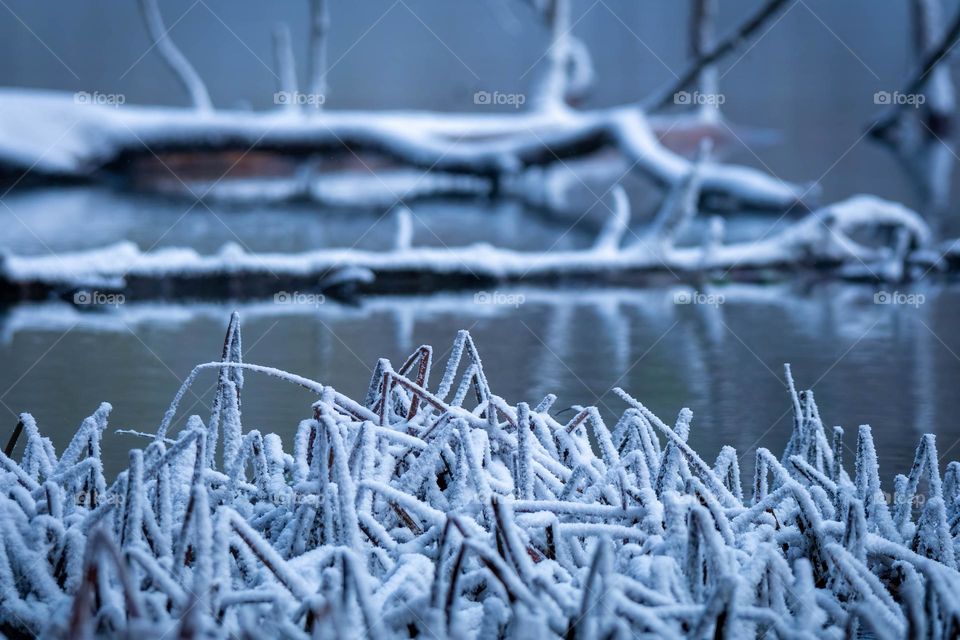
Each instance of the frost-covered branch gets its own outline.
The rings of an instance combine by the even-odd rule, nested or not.
[[[790,273],[802,268],[819,269],[842,277],[894,280],[912,277],[915,268],[960,269],[960,253],[932,245],[930,229],[918,215],[905,207],[870,196],[858,196],[814,212],[768,237],[723,244],[721,231],[712,223],[702,245],[675,245],[676,230],[688,220],[695,205],[695,190],[689,181],[681,185],[670,209],[664,210],[650,233],[631,240],[629,204],[623,191],[614,189],[612,213],[592,248],[538,253],[503,249],[484,244],[455,247],[418,247],[412,245],[412,220],[402,207],[397,210],[397,239],[393,250],[323,249],[296,254],[247,252],[232,244],[213,255],[201,255],[189,248],[166,248],[144,253],[130,242],[100,249],[47,256],[7,256],[0,266],[0,296],[9,299],[45,299],[56,293],[65,294],[94,290],[122,293],[131,300],[184,295],[222,297],[300,289],[336,295],[355,293],[422,293],[425,280],[434,288],[453,289],[499,283],[547,283],[569,278],[601,278],[608,281],[625,281],[637,275],[660,272],[693,276],[710,270],[736,271],[747,277],[751,272],[777,270]],[[867,231],[886,232],[892,244],[867,245],[859,238]],[[698,169],[701,176],[708,172],[708,164]]]
[[[942,65],[948,63],[952,52],[960,38],[960,11],[958,11],[939,38],[930,43],[932,34],[938,29],[937,25],[938,11],[927,2],[923,2],[915,11],[917,35],[915,36],[917,45],[923,51],[918,64],[900,91],[905,95],[918,95],[929,83],[939,108],[946,106],[944,101],[948,96],[943,93],[949,89],[943,83],[949,83],[949,76],[938,72]],[[882,139],[889,136],[900,120],[906,105],[895,100],[887,109],[870,127],[869,131],[874,137]]]
[[[785,11],[792,0],[767,0],[761,8],[739,25],[729,34],[701,55],[666,89],[643,101],[652,111],[662,109],[673,103],[675,93],[687,89],[700,78],[703,71],[710,68],[724,58],[745,46],[754,38],[760,34],[760,30]]]
[[[912,65],[919,67],[908,90],[921,93],[908,94],[909,100],[916,103],[916,109],[903,110],[898,100],[890,100],[891,104],[870,127],[870,133],[889,148],[918,189],[927,210],[932,214],[944,211],[948,202],[951,175],[955,160],[952,141],[956,107],[955,89],[948,62],[950,51],[942,49],[944,33],[944,10],[941,0],[911,0],[911,44],[913,51]],[[936,59],[929,58],[930,53],[939,50],[942,54]],[[960,32],[954,32],[953,47]],[[960,23],[956,21],[950,29],[956,28]],[[903,95],[898,92],[890,95]]]

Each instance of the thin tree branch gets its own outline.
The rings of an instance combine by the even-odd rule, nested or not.
[[[299,90],[296,73],[294,53],[292,49],[290,29],[286,23],[276,24],[273,34],[273,43],[274,59],[277,72],[279,100],[274,101],[282,104],[288,110],[298,110],[296,96]]]
[[[938,44],[927,53],[922,62],[905,84],[901,93],[905,95],[919,94],[930,79],[933,72],[949,55],[960,38],[960,11],[958,11]],[[888,138],[891,131],[898,123],[901,113],[905,107],[912,106],[905,103],[893,103],[888,107],[887,112],[868,128],[870,135],[878,139]]]
[[[212,111],[213,107],[207,88],[194,68],[168,35],[169,31],[165,26],[156,0],[140,0],[140,8],[148,31],[156,48],[167,65],[174,73],[190,97],[195,108],[202,111]]]
[[[685,70],[676,81],[665,90],[655,94],[649,99],[644,101],[644,105],[650,110],[656,110],[664,108],[671,104],[675,93],[687,89],[698,79],[702,71],[745,45],[753,39],[763,27],[785,10],[787,5],[794,0],[769,0],[763,8],[753,15],[704,55],[694,61],[692,65]]]
[[[309,90],[314,98],[311,102],[317,110],[322,109],[328,88],[326,79],[327,67],[327,35],[330,23],[328,9],[326,0],[310,0],[309,73]]]

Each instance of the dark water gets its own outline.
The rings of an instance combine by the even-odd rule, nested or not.
[[[920,433],[934,431],[946,460],[958,454],[960,397],[954,392],[960,382],[960,338],[954,326],[960,306],[960,286],[927,286],[908,290],[925,298],[919,306],[874,304],[875,289],[857,285],[822,284],[805,287],[794,285],[732,285],[703,291],[725,297],[719,306],[673,304],[677,289],[552,291],[516,290],[499,293],[524,295],[518,306],[478,304],[470,293],[426,297],[370,299],[357,308],[328,301],[320,307],[266,304],[240,306],[247,361],[278,367],[327,383],[352,396],[362,396],[377,358],[384,355],[397,364],[420,343],[432,344],[440,364],[458,328],[469,329],[477,341],[493,391],[511,402],[536,402],[551,391],[559,396],[557,408],[595,403],[611,421],[625,409],[610,389],[621,385],[669,422],[684,405],[695,411],[692,444],[710,460],[724,443],[740,449],[745,471],[752,467],[753,449],[762,445],[780,453],[789,433],[790,419],[782,363],[791,362],[798,385],[813,389],[826,424],[846,427],[851,460],[857,425],[872,424],[886,478],[908,469]],[[78,312],[63,302],[18,306],[0,319],[0,385],[3,405],[12,411],[31,410],[42,428],[61,446],[80,420],[105,399],[114,405],[111,427],[153,431],[178,386],[195,364],[218,358],[230,305],[129,305],[103,313]],[[244,391],[245,426],[279,433],[289,445],[298,421],[310,415],[311,395],[300,389],[251,373]],[[201,377],[182,411],[207,416],[215,377],[210,374]],[[133,436],[111,434],[104,449],[115,470],[125,459],[125,449],[143,444]]]
[[[214,253],[230,242],[249,252],[302,252],[330,247],[378,250],[392,247],[398,223],[389,211],[374,211],[361,214],[355,211],[322,209],[309,205],[244,205],[196,202],[188,198],[147,196],[115,191],[105,187],[66,187],[15,190],[1,199],[6,206],[0,206],[0,250],[20,255],[51,255],[100,247],[125,240],[134,242],[144,251],[169,247],[191,247],[203,254]],[[455,246],[483,241],[518,250],[563,250],[589,246],[595,231],[565,228],[510,201],[482,206],[472,202],[419,203],[412,218],[414,241],[417,246]]]
[[[722,306],[674,305],[674,290],[513,291],[525,297],[521,306],[476,305],[471,293],[420,298],[372,299],[355,308],[328,302],[318,308],[263,305],[242,308],[247,359],[315,378],[356,397],[364,391],[377,356],[397,362],[420,343],[432,343],[441,357],[458,329],[469,328],[477,340],[494,390],[509,401],[537,401],[548,392],[558,393],[560,406],[597,403],[608,420],[624,409],[609,389],[621,385],[670,422],[683,405],[695,411],[692,443],[710,459],[724,443],[738,447],[749,470],[756,445],[782,451],[790,426],[782,363],[792,362],[798,385],[814,389],[825,423],[844,425],[852,448],[857,424],[873,425],[886,481],[907,468],[920,433],[934,431],[946,459],[957,455],[960,372],[960,287],[929,281],[901,292],[926,296],[920,306],[874,304],[875,288],[859,285],[795,283],[710,290],[726,296]],[[725,63],[721,85],[730,122],[776,130],[780,144],[762,145],[749,135],[727,152],[730,160],[762,168],[790,181],[821,181],[826,202],[866,191],[922,208],[916,191],[890,154],[863,138],[864,127],[877,113],[874,92],[896,90],[907,70],[907,2],[811,0],[797,3],[748,52]],[[153,431],[176,388],[196,363],[217,358],[231,305],[129,305],[100,313],[80,313],[64,303],[8,308],[0,318],[0,401],[7,412],[0,434],[13,427],[17,411],[31,411],[59,446],[102,399],[114,403],[112,427]],[[527,91],[545,38],[520,2],[453,3],[440,0],[333,2],[329,108],[429,108],[471,112],[476,90]],[[260,252],[354,245],[372,250],[387,246],[394,226],[390,217],[299,207],[192,205],[189,201],[121,195],[104,188],[63,187],[39,191],[17,189],[0,197],[0,249],[23,254],[47,254],[129,240],[145,248],[189,245],[207,254],[232,241]],[[0,68],[0,85],[124,93],[128,102],[184,104],[180,91],[149,48],[133,4],[102,0],[56,4],[9,0],[0,11]],[[173,0],[162,3],[174,36],[207,80],[218,106],[266,108],[273,94],[269,34],[275,20],[287,20],[302,47],[306,4]],[[588,107],[632,101],[665,84],[684,68],[686,2],[578,2],[575,32],[592,48],[599,81]],[[416,244],[433,245],[487,241],[524,250],[586,246],[590,230],[569,230],[511,204],[481,206],[447,203],[417,207]],[[312,400],[304,391],[250,375],[244,399],[244,424],[290,437]],[[131,436],[110,435],[105,448],[113,471],[125,461],[124,450],[143,443]],[[183,410],[206,414],[213,377],[202,378]],[[733,25],[757,2],[723,1],[721,27]],[[753,216],[734,225],[730,236],[761,235],[771,220]],[[931,221],[956,234],[953,198],[947,214]]]

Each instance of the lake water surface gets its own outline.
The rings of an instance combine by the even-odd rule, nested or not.
[[[909,469],[915,444],[924,431],[937,434],[942,455],[955,456],[960,428],[953,416],[960,414],[960,338],[954,321],[960,311],[960,286],[927,284],[908,291],[924,298],[919,306],[875,303],[876,289],[862,284],[779,284],[702,287],[719,305],[675,303],[683,288],[640,290],[502,290],[488,296],[511,304],[478,303],[474,292],[362,300],[358,307],[332,301],[316,306],[264,303],[240,305],[246,361],[281,368],[331,385],[353,397],[362,397],[378,357],[388,357],[397,365],[421,343],[435,346],[435,384],[457,329],[468,329],[476,339],[493,391],[511,402],[537,402],[550,391],[558,395],[557,409],[595,403],[606,420],[613,421],[626,408],[610,390],[620,385],[670,423],[684,405],[695,411],[691,443],[710,460],[725,443],[739,448],[745,474],[759,445],[780,453],[792,428],[782,363],[790,362],[799,387],[813,389],[826,425],[842,425],[848,432],[847,460],[852,460],[858,424],[872,424],[886,479]],[[43,430],[62,448],[76,426],[105,399],[114,405],[110,428],[154,432],[172,396],[195,364],[218,359],[231,304],[128,304],[115,309],[80,311],[63,301],[15,306],[0,316],[0,399],[10,412],[32,411]],[[279,433],[289,446],[299,420],[310,416],[311,394],[269,378],[249,373],[243,397],[244,426]],[[201,376],[181,409],[207,417],[216,379],[210,372]],[[139,437],[110,434],[104,452],[113,471],[126,465],[126,449],[146,444]],[[10,429],[16,421],[13,412],[5,419]]]

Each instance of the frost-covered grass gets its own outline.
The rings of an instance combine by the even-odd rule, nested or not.
[[[470,334],[459,333],[439,382],[431,386],[432,349],[421,346],[400,368],[380,359],[363,402],[355,402],[323,384],[277,370],[242,362],[239,319],[232,317],[221,361],[198,366],[180,389],[147,448],[130,451],[129,467],[110,485],[104,477],[99,444],[108,424],[108,403],[85,420],[60,456],[26,413],[0,459],[0,632],[10,636],[264,637],[405,638],[847,637],[864,630],[878,637],[950,638],[960,631],[956,535],[960,521],[960,464],[950,463],[942,480],[933,436],[922,437],[912,469],[894,479],[892,501],[883,492],[870,427],[861,426],[853,449],[840,428],[824,429],[812,392],[797,392],[787,369],[794,432],[782,457],[759,448],[752,489],[741,488],[738,451],[726,446],[711,465],[686,444],[694,415],[685,408],[671,427],[624,391],[617,390],[627,409],[611,428],[591,406],[562,422],[550,412],[556,397],[514,405],[493,394]],[[243,429],[240,398],[245,376],[272,375],[317,393],[311,417],[300,424],[290,453],[277,435]],[[170,433],[180,399],[200,374],[219,375],[210,419],[192,415],[178,434]],[[844,454],[856,460],[852,478],[843,466]]]

